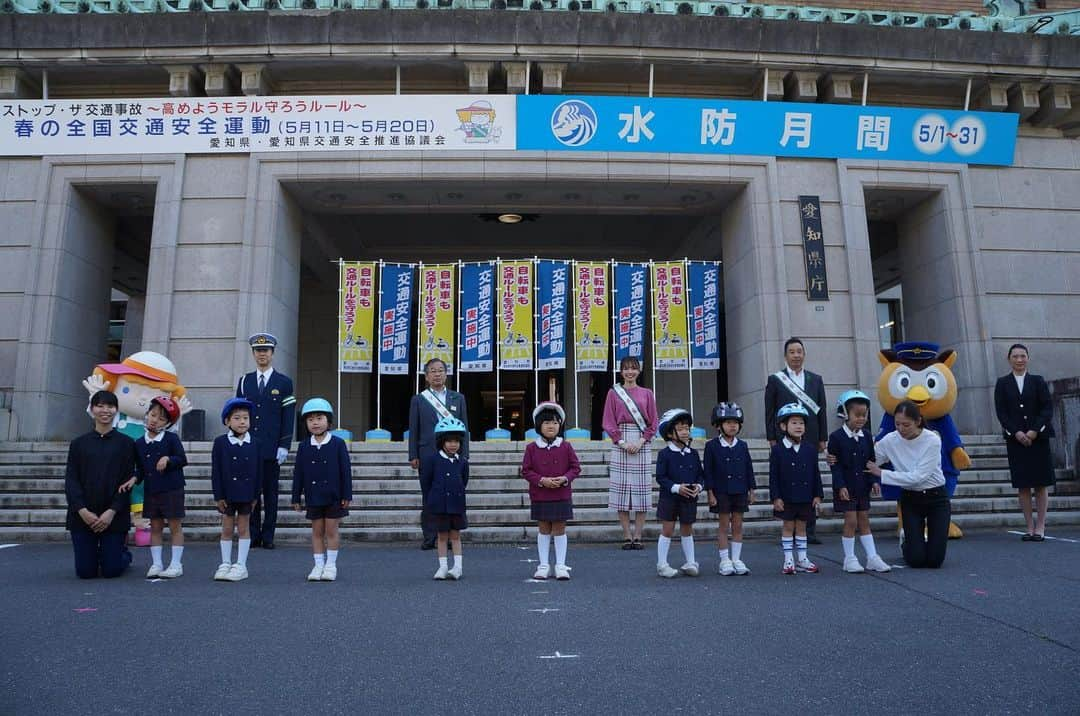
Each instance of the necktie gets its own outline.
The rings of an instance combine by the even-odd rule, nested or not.
[[[258,385],[260,393],[264,392],[265,386],[265,376],[260,373],[258,379]]]

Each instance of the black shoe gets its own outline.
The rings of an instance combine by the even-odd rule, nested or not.
[[[275,547],[274,543],[271,541],[267,541],[262,543],[261,547],[264,549],[269,550],[273,550]]]
[[[807,543],[810,544],[819,545],[823,542],[818,538],[816,534],[808,534],[807,537]]]
[[[259,548],[263,547],[263,541],[259,538],[252,538],[250,548]]]
[[[424,540],[421,545],[421,550],[431,550],[436,548],[436,544],[435,540]]]

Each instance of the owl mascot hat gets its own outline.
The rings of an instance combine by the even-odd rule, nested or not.
[[[950,499],[955,492],[960,470],[969,468],[972,462],[963,447],[962,441],[950,414],[957,401],[957,383],[951,368],[958,356],[952,349],[941,351],[938,345],[926,342],[905,342],[879,352],[879,359],[883,367],[878,383],[878,398],[883,410],[880,429],[876,441],[896,429],[893,414],[900,401],[909,400],[919,406],[927,427],[937,432],[941,440],[941,465]],[[899,499],[900,488],[883,485],[882,492],[885,499]],[[962,538],[960,527],[950,522],[949,538]]]

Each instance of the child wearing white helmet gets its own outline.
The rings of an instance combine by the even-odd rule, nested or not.
[[[580,475],[580,462],[571,444],[559,435],[565,422],[565,411],[555,402],[540,402],[531,414],[538,437],[526,446],[521,465],[521,475],[528,482],[531,505],[531,518],[537,521],[538,528],[537,541],[539,564],[533,576],[536,579],[547,579],[551,574],[549,555],[551,543],[554,539],[556,562],[553,575],[559,580],[569,580],[570,569],[566,564],[567,538],[565,532],[566,522],[573,518],[571,482]]]
[[[784,553],[783,574],[793,576],[796,572],[817,573],[820,569],[807,557],[807,522],[824,497],[816,445],[802,443],[809,412],[799,403],[787,403],[778,410],[776,418],[782,437],[771,449],[769,489],[775,516],[783,521],[782,534],[782,545]],[[792,557],[793,546],[797,551],[797,561]]]
[[[756,487],[751,456],[747,444],[737,438],[743,423],[743,411],[736,402],[724,402],[716,405],[712,410],[711,422],[718,432],[717,437],[706,444],[704,460],[705,481],[711,511],[718,514],[718,544],[719,556],[718,571],[722,576],[749,575],[749,569],[741,559],[743,516],[749,509]],[[732,535],[729,552],[728,532],[730,527]]]
[[[833,510],[844,518],[842,542],[844,553],[843,571],[847,573],[861,573],[865,571],[855,554],[855,535],[857,530],[866,555],[866,568],[878,572],[887,572],[892,569],[877,553],[870,527],[869,513],[871,497],[881,497],[880,480],[866,470],[867,463],[876,460],[873,439],[862,430],[869,420],[871,399],[859,390],[848,390],[840,395],[836,404],[836,414],[843,422],[840,428],[830,434],[827,447],[828,459],[832,476]]]
[[[300,412],[311,438],[299,443],[296,454],[292,486],[292,509],[302,511],[306,502],[306,517],[312,521],[312,540],[314,565],[306,581],[335,581],[337,576],[337,558],[340,548],[339,522],[347,516],[352,497],[351,464],[346,443],[340,438],[330,433],[334,412],[329,401],[319,397],[306,400]]]
[[[690,430],[693,423],[692,417],[688,411],[679,408],[666,411],[659,421],[658,434],[668,442],[667,448],[659,451],[656,463],[656,479],[660,486],[656,518],[663,523],[657,549],[657,575],[670,579],[680,573],[689,576],[698,576],[700,567],[696,560],[693,533],[693,525],[696,519],[697,500],[704,483],[704,474],[700,457],[691,446]],[[677,572],[667,561],[676,519],[680,522],[681,545],[686,561]]]
[[[437,550],[439,566],[434,576],[435,580],[458,579],[462,578],[462,548],[460,532],[468,527],[465,492],[469,478],[468,461],[460,452],[467,430],[465,424],[455,416],[449,415],[439,420],[433,431],[437,449],[435,454],[421,460],[420,481],[425,500],[426,513],[437,532]],[[453,552],[454,560],[452,568],[448,568],[448,542]]]

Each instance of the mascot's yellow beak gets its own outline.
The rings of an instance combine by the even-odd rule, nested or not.
[[[920,406],[922,406],[930,400],[931,396],[926,388],[920,385],[915,385],[906,393],[906,398]]]

